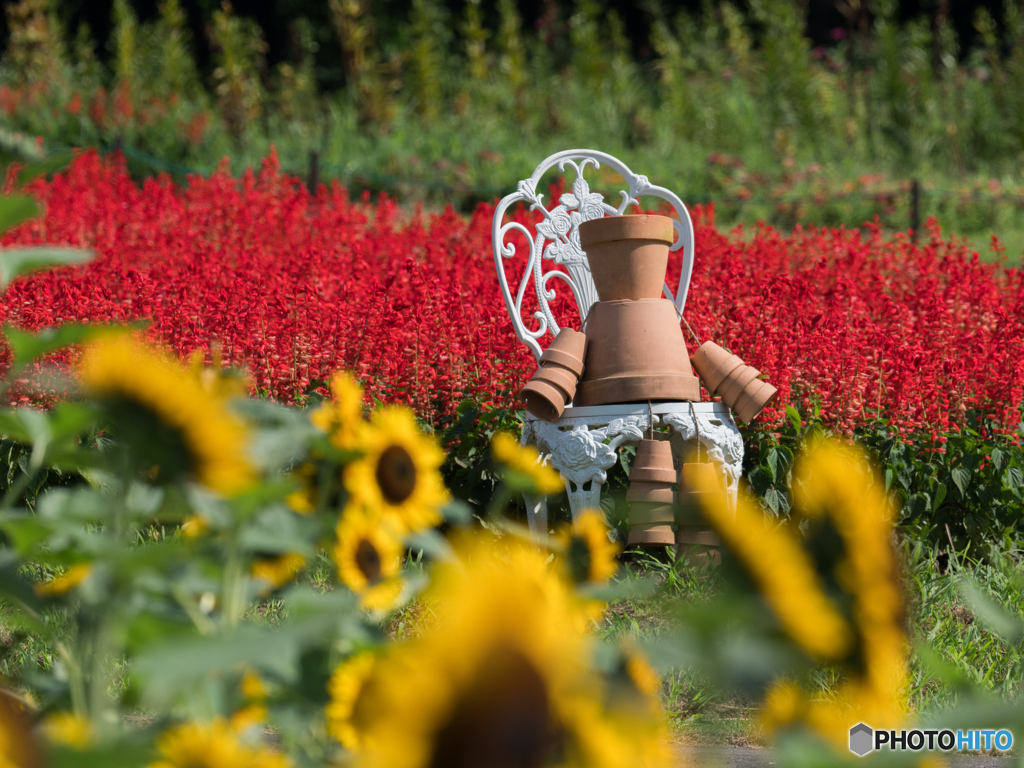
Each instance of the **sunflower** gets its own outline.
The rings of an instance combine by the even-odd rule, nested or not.
[[[34,585],[34,592],[41,597],[51,597],[65,594],[83,581],[91,571],[91,565],[87,563],[77,563],[69,567],[61,574],[46,582]]]
[[[140,463],[140,470],[169,481],[191,477],[214,491],[236,493],[253,481],[253,470],[245,455],[247,432],[243,424],[228,412],[224,395],[207,390],[201,382],[167,356],[147,347],[125,334],[101,339],[85,351],[80,368],[80,376],[87,392],[106,407],[119,433]]]
[[[598,583],[607,581],[617,570],[616,556],[620,550],[620,546],[608,539],[609,530],[600,513],[590,509],[584,511],[573,524],[564,526],[556,537],[563,550],[563,560],[571,580],[575,583],[593,582]]]
[[[587,665],[589,650],[585,615],[565,580],[550,570],[544,554],[523,548],[499,553],[488,545],[478,545],[463,553],[463,562],[439,564],[426,600],[438,620],[416,640],[379,661],[377,694],[366,710],[366,735],[370,747],[364,751],[362,765],[413,768],[497,765],[536,766],[581,766],[662,765],[655,756],[664,756],[654,720],[619,722],[605,705],[605,686],[600,676]]]
[[[297,553],[286,553],[278,556],[258,559],[252,564],[250,572],[252,578],[263,582],[263,593],[267,594],[278,589],[294,580],[297,575],[307,564],[307,558]]]
[[[369,610],[386,610],[393,606],[402,590],[399,575],[402,544],[383,521],[350,509],[345,513],[337,527],[337,541],[333,553],[340,580],[360,597],[362,607]]]
[[[327,434],[332,444],[339,449],[350,449],[357,446],[361,426],[364,421],[363,412],[364,394],[363,389],[351,374],[340,370],[332,378],[331,383],[332,399],[323,404],[311,414],[310,420],[313,425]]]
[[[241,742],[237,734],[223,718],[217,718],[208,724],[186,723],[171,729],[161,736],[156,745],[162,759],[149,764],[148,768],[291,768],[292,762],[284,754],[264,748],[251,747]]]
[[[439,470],[446,456],[434,439],[421,433],[411,410],[403,407],[391,406],[376,411],[369,424],[363,425],[360,443],[365,457],[345,467],[344,481],[351,498],[349,503],[389,518],[400,532],[411,532],[435,525],[443,521],[438,507],[448,499]]]
[[[810,528],[830,522],[843,541],[843,553],[833,565],[835,581],[852,599],[857,651],[847,669],[847,680],[830,701],[817,700],[793,682],[781,681],[767,695],[762,719],[768,731],[804,724],[842,749],[846,748],[849,724],[858,721],[897,724],[905,717],[904,694],[907,672],[907,641],[903,627],[903,606],[897,562],[890,540],[894,516],[881,485],[873,475],[864,455],[855,449],[826,442],[801,458],[796,471],[794,520],[806,522]]]
[[[496,432],[491,441],[491,451],[493,458],[514,472],[527,478],[539,492],[549,495],[565,491],[565,486],[558,472],[542,462],[537,448],[522,445],[512,436],[505,432]]]
[[[378,663],[377,654],[367,651],[350,658],[336,668],[328,683],[330,702],[326,707],[327,731],[347,749],[354,752],[363,750],[369,745],[367,740],[368,714],[373,711],[379,694],[375,672]]]
[[[70,747],[80,750],[88,748],[94,740],[94,735],[91,723],[84,717],[68,712],[57,712],[47,715],[42,722],[42,731],[48,743]]]
[[[844,659],[852,648],[854,639],[851,627],[825,592],[823,583],[810,558],[794,535],[784,526],[767,527],[763,512],[745,497],[740,497],[733,512],[720,486],[711,478],[699,476],[699,484],[710,500],[703,510],[706,520],[719,534],[730,551],[735,554],[776,616],[784,631],[811,656],[824,660]]]
[[[0,768],[38,768],[43,765],[41,751],[32,736],[32,727],[22,704],[9,694],[0,689]]]

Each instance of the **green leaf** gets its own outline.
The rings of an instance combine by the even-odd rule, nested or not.
[[[92,339],[98,334],[108,330],[113,326],[72,324],[53,328],[48,328],[35,333],[26,332],[9,325],[4,325],[4,332],[13,350],[15,367],[23,366],[32,360],[71,345]]]
[[[30,196],[17,195],[0,197],[0,234],[1,234],[23,222],[39,215],[42,211],[36,201]]]
[[[764,500],[775,515],[778,515],[781,507],[781,495],[777,489],[773,487],[768,489],[764,496]]]
[[[790,422],[798,433],[802,427],[802,421],[799,413],[794,406],[788,405],[786,408],[786,415]]]
[[[43,160],[28,164],[19,170],[15,181],[17,187],[22,187],[40,176],[61,170],[68,165],[73,157],[70,151],[52,155]]]
[[[938,483],[935,489],[935,493],[932,504],[932,512],[937,511],[947,495],[948,490],[946,485],[942,483]]]
[[[1004,478],[1006,485],[1009,490],[1017,490],[1024,486],[1024,474],[1020,468],[1015,466],[1013,466],[1008,468],[1004,474]]]
[[[1000,470],[1005,462],[1006,456],[1004,452],[999,447],[995,447],[991,452],[990,456],[992,463],[996,470]]]
[[[888,492],[892,485],[895,475],[894,471],[891,467],[887,467],[885,471],[884,479],[886,492]]]
[[[962,467],[956,467],[951,470],[951,477],[954,483],[959,490],[962,498],[966,496],[966,490],[970,482],[970,471]]]
[[[14,278],[29,272],[52,267],[84,263],[94,258],[94,252],[87,250],[67,248],[39,247],[37,248],[10,248],[0,250],[0,287],[6,287]]]
[[[777,448],[773,447],[767,452],[766,464],[773,483],[778,481],[779,459]]]
[[[1024,622],[1019,618],[1010,614],[1006,609],[978,587],[971,579],[964,579],[961,585],[961,593],[978,619],[989,629],[1010,643],[1014,643],[1024,635]]]

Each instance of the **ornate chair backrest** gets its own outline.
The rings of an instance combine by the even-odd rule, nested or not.
[[[549,157],[537,166],[530,178],[519,182],[516,192],[503,198],[495,210],[492,226],[492,244],[500,286],[518,337],[539,358],[543,351],[539,341],[547,332],[557,336],[560,326],[549,305],[556,296],[555,288],[547,284],[554,278],[563,280],[571,290],[583,324],[591,307],[598,299],[585,252],[581,249],[578,228],[581,222],[609,215],[622,215],[630,205],[639,206],[640,196],[655,196],[669,203],[676,213],[675,226],[677,238],[670,251],[683,251],[679,282],[674,293],[665,283],[664,296],[672,301],[681,318],[685,306],[694,259],[694,239],[692,223],[687,209],[678,196],[664,188],[650,184],[646,176],[635,174],[622,162],[602,152],[583,149],[562,151]],[[591,192],[583,174],[589,165],[598,171],[603,163],[621,175],[629,190],[619,190],[622,199],[618,207],[605,203],[602,194]],[[562,195],[557,205],[548,210],[536,188],[543,175],[554,167],[563,173],[570,167],[576,174],[570,192]],[[514,295],[506,274],[504,261],[516,255],[515,245],[504,240],[513,229],[525,236],[530,248],[526,265]],[[503,222],[506,211],[517,202],[527,203],[531,211],[541,211],[544,218],[536,227],[536,235],[518,221]],[[531,281],[539,308],[530,319],[523,321],[523,301]],[[556,269],[553,265],[564,265],[566,272]]]

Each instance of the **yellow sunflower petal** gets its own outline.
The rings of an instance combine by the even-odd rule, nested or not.
[[[843,659],[851,649],[854,638],[851,628],[824,591],[824,586],[809,557],[795,537],[785,527],[768,525],[764,513],[745,497],[739,497],[734,514],[724,493],[713,479],[700,476],[702,487],[710,501],[704,509],[705,517],[729,548],[742,562],[786,632],[812,656],[822,659]]]
[[[309,416],[311,423],[329,436],[331,443],[340,449],[355,448],[363,420],[363,410],[364,394],[362,388],[351,374],[341,371],[333,376],[331,383],[333,398],[323,404]]]
[[[103,338],[85,350],[79,370],[81,381],[90,395],[102,401],[132,404],[155,416],[161,425],[177,434],[188,453],[187,463],[196,480],[214,490],[224,493],[237,493],[253,481],[254,471],[245,455],[247,432],[243,424],[228,411],[226,399],[218,393],[210,392],[186,370],[167,356],[138,342],[127,334]]]
[[[363,425],[360,446],[364,452],[363,458],[347,466],[344,472],[344,484],[350,495],[350,504],[386,517],[402,532],[413,532],[442,522],[440,507],[448,498],[439,470],[445,458],[444,453],[433,438],[422,433],[417,425],[412,410],[402,407],[393,406],[377,410],[368,424]]]
[[[573,582],[605,582],[617,572],[618,565],[615,559],[621,549],[619,545],[608,538],[609,529],[600,512],[588,508],[570,525],[563,526],[555,538],[563,549],[562,559]]]
[[[491,450],[494,458],[512,470],[530,479],[536,487],[538,491],[546,495],[559,493],[565,491],[565,486],[558,472],[541,462],[539,452],[533,446],[523,446],[511,435],[505,432],[496,432],[491,441]]]
[[[87,563],[77,563],[67,568],[65,572],[49,581],[35,585],[34,590],[38,596],[43,597],[59,596],[66,593],[82,582],[91,572],[91,566]]]
[[[402,543],[384,521],[358,511],[350,509],[345,512],[337,527],[337,542],[332,553],[340,580],[361,598],[362,606],[369,610],[385,610],[393,606],[401,591],[401,583],[399,577]]]

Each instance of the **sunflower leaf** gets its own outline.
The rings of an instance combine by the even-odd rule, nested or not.
[[[70,324],[54,328],[47,328],[35,333],[26,332],[9,325],[4,325],[4,333],[14,353],[14,366],[18,368],[35,359],[73,344],[84,342],[96,337],[98,333],[108,331],[113,326],[76,324]]]
[[[0,250],[0,287],[5,287],[18,276],[34,271],[53,267],[84,263],[95,257],[92,251],[82,249],[33,247],[34,248],[10,248]]]
[[[0,233],[5,232],[23,222],[39,215],[41,210],[37,202],[30,196],[17,195],[0,197]]]

